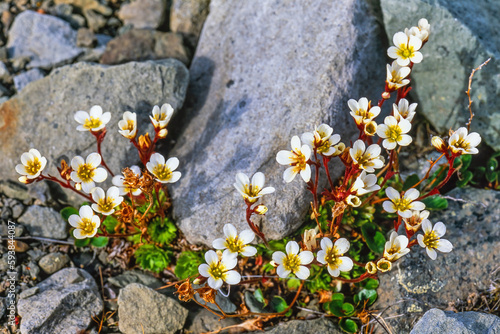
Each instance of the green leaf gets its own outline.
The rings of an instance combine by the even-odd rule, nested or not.
[[[377,290],[367,289],[361,289],[354,297],[354,302],[357,304],[366,300],[368,300],[368,305],[370,305],[374,303],[378,295],[376,291]]]
[[[340,320],[339,324],[342,330],[349,333],[357,333],[358,331],[358,326],[356,322],[350,319],[344,318]]]
[[[343,309],[344,301],[344,295],[341,293],[333,293],[332,297],[330,302],[325,303],[325,308],[331,313],[336,316],[341,317],[345,316]]]
[[[493,171],[497,169],[499,165],[497,160],[493,158],[490,158],[487,163],[487,168],[489,171]]]
[[[459,158],[454,161],[454,168],[456,168],[460,167],[460,171],[462,171],[462,172],[468,169],[470,165],[472,160],[472,156],[470,155],[461,155]]]
[[[64,207],[60,212],[60,213],[62,217],[65,221],[68,221],[69,217],[74,214],[78,215],[79,213],[79,212],[76,208],[72,207]]]
[[[403,191],[405,191],[409,189],[420,181],[420,179],[418,175],[417,174],[413,174],[409,176],[408,176],[405,181],[403,185]]]
[[[167,245],[171,243],[175,239],[177,235],[177,229],[174,223],[167,218],[162,219],[160,216],[149,223],[148,228],[148,233],[153,241],[161,245]]]
[[[379,281],[375,279],[371,278],[370,278],[364,281],[364,288],[366,289],[370,289],[374,290],[378,288],[379,284]]]
[[[468,182],[470,182],[471,181],[473,177],[473,173],[470,171],[468,170],[461,174],[462,179],[458,181],[457,181],[456,185],[461,188],[466,186]]]
[[[99,236],[101,237],[93,237],[90,242],[92,246],[97,247],[99,248],[104,247],[108,244],[109,240],[109,238],[104,236]]]
[[[421,201],[426,205],[426,209],[431,210],[442,210],[447,208],[448,206],[448,201],[444,198],[438,195],[434,195],[426,198]]]
[[[75,246],[78,247],[85,247],[89,245],[91,241],[89,238],[84,238],[86,239],[75,239]]]
[[[270,304],[275,311],[277,312],[281,312],[285,311],[288,307],[288,305],[286,302],[282,297],[278,296],[273,296],[273,298],[271,300]],[[285,316],[289,316],[292,314],[292,310],[290,309],[285,315]]]
[[[267,306],[267,301],[264,297],[261,289],[259,288],[254,292],[254,296],[258,302],[259,301],[263,306],[263,307]]]
[[[485,175],[486,178],[488,182],[492,183],[496,181],[498,178],[498,173],[496,172],[489,172],[487,171]]]
[[[254,295],[249,291],[247,290],[244,295],[245,297],[245,302],[246,306],[250,309],[251,312],[262,313],[266,312],[265,311],[265,305],[256,299]]]
[[[187,278],[198,274],[198,266],[203,262],[203,258],[200,252],[186,251],[181,253],[178,259],[175,267],[174,272],[177,277],[182,280]]]
[[[362,224],[361,229],[362,233],[370,250],[378,254],[383,253],[385,245],[386,240],[384,236],[378,229],[377,225],[371,223],[367,223],[363,225]]]
[[[114,217],[110,215],[109,215],[103,220],[102,224],[105,228],[108,233],[114,234],[115,232],[115,227],[119,224],[118,220]]]
[[[170,263],[170,257],[172,256],[172,252],[163,249],[155,245],[151,244],[144,244],[139,247],[136,251],[134,255],[138,263],[142,268],[158,273],[166,268]]]
[[[349,316],[353,314],[355,310],[355,308],[352,304],[348,303],[344,303],[342,306],[342,312],[346,315],[344,316]]]
[[[290,279],[287,281],[287,285],[288,289],[293,290],[297,290],[300,285],[301,284],[299,279],[293,278],[294,279]]]

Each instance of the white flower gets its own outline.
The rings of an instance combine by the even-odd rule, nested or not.
[[[395,149],[397,145],[404,146],[408,146],[412,141],[412,137],[406,134],[411,130],[411,124],[408,120],[401,118],[399,122],[392,116],[387,116],[384,120],[384,124],[379,125],[377,129],[377,133],[379,137],[384,138],[382,144],[386,149],[391,150]]]
[[[129,111],[125,111],[123,115],[123,119],[118,122],[119,130],[120,128],[119,133],[123,136],[131,140],[135,138],[137,133],[137,117],[136,113],[133,113]]]
[[[16,172],[24,176],[19,179],[34,179],[38,178],[45,167],[47,163],[47,159],[44,157],[42,157],[39,151],[35,149],[31,149],[27,152],[24,152],[21,156],[21,164],[17,164],[15,168]]]
[[[360,196],[374,191],[379,191],[380,187],[377,183],[377,179],[376,175],[372,174],[367,174],[365,170],[363,170],[358,177],[357,177],[350,190],[356,192],[356,195]]]
[[[359,207],[362,203],[358,196],[352,195],[348,195],[345,201],[346,201],[347,204],[353,207]]]
[[[361,140],[357,140],[353,145],[349,152],[354,162],[360,169],[364,169],[368,172],[373,172],[377,169],[381,168],[384,164],[380,157],[381,149],[379,145],[373,144],[366,148],[365,143]]]
[[[350,246],[349,241],[345,238],[339,238],[333,243],[330,239],[325,237],[321,241],[321,246],[322,250],[318,251],[317,256],[317,260],[321,263],[327,265],[327,269],[330,274],[334,277],[338,277],[341,271],[345,272],[351,270],[353,266],[353,261],[349,257],[343,256],[349,250]]]
[[[406,66],[410,64],[410,61],[414,63],[420,63],[423,58],[422,54],[418,50],[422,47],[422,42],[419,38],[412,35],[408,36],[403,32],[397,32],[393,37],[393,42],[395,46],[390,46],[387,53],[390,58],[396,59],[397,63],[401,66]]]
[[[236,183],[234,183],[234,186],[238,192],[242,195],[244,199],[251,203],[255,202],[264,195],[272,193],[276,190],[272,187],[264,187],[265,180],[265,176],[262,172],[258,172],[253,175],[251,183],[247,174],[241,173],[237,173],[236,178]]]
[[[226,238],[218,238],[213,241],[213,247],[220,250],[227,249],[231,253],[236,255],[239,253],[244,256],[248,257],[253,256],[257,253],[257,249],[255,247],[247,245],[254,240],[255,236],[254,232],[252,230],[248,229],[241,231],[239,236],[236,229],[232,224],[225,224],[223,230]]]
[[[300,137],[296,136],[292,136],[291,143],[292,151],[281,150],[277,155],[276,159],[279,164],[284,165],[291,165],[291,167],[287,168],[284,173],[284,180],[287,182],[291,182],[299,172],[304,182],[309,182],[311,175],[311,171],[310,167],[307,163],[311,155],[311,148],[307,145],[301,145]]]
[[[386,194],[390,201],[384,201],[383,206],[384,210],[390,213],[393,213],[397,212],[401,217],[405,218],[409,218],[413,215],[411,210],[421,210],[425,209],[425,203],[418,201],[414,201],[421,195],[417,189],[413,188],[407,190],[402,197],[398,191],[391,187],[386,188]]]
[[[366,122],[369,122],[379,115],[381,110],[379,106],[371,107],[366,97],[363,97],[358,101],[351,99],[348,101],[348,105],[351,110],[350,114],[354,119],[357,125],[362,124]]]
[[[389,242],[388,240],[385,245],[384,256],[387,260],[394,262],[411,251],[407,248],[409,241],[407,237],[403,235],[398,235],[398,232],[393,231],[390,236]]]
[[[139,196],[142,192],[140,188],[130,188],[123,183],[125,179],[123,175],[115,175],[112,180],[113,185],[117,187],[118,187],[119,191],[120,191],[119,195],[127,195],[131,192],[133,196]],[[134,165],[130,167],[130,170],[139,177],[142,175],[141,170],[138,166]]]
[[[278,264],[277,272],[278,276],[282,278],[286,278],[292,273],[296,275],[300,279],[304,280],[308,278],[310,274],[310,270],[304,266],[312,262],[314,258],[313,253],[309,251],[300,251],[300,248],[297,242],[293,241],[289,241],[286,246],[286,254],[280,251],[273,253],[272,257],[274,262]]]
[[[76,239],[80,239],[89,238],[95,236],[100,225],[100,220],[98,216],[94,214],[94,213],[90,206],[84,204],[79,210],[79,215],[74,214],[69,217],[68,221],[70,225],[76,228],[73,232],[73,234]]]
[[[112,185],[107,191],[105,195],[103,188],[97,187],[93,188],[91,192],[92,198],[96,203],[92,204],[92,209],[96,212],[102,213],[104,215],[110,215],[115,212],[114,208],[122,203],[123,199],[120,195],[120,191],[118,187]]]
[[[396,90],[404,86],[409,84],[410,80],[406,79],[412,70],[408,67],[404,66],[400,66],[397,61],[393,61],[392,65],[387,64],[387,73],[386,82],[390,90]]]
[[[335,145],[338,144],[341,138],[339,134],[334,134],[332,137],[333,129],[326,124],[322,124],[312,132],[307,132],[302,135],[302,141],[312,149],[325,156],[330,156],[334,154],[337,150]]]
[[[418,23],[418,27],[413,27],[409,29],[405,29],[405,33],[409,36],[413,35],[414,36],[419,38],[423,42],[427,41],[430,33],[430,25],[426,19],[422,18],[423,19],[420,19]]]
[[[174,157],[168,159],[165,164],[165,159],[162,155],[158,153],[151,154],[150,161],[146,165],[148,171],[152,173],[160,183],[174,183],[178,181],[181,177],[181,173],[177,171],[173,171],[179,166],[179,160]]]
[[[101,156],[97,153],[92,153],[87,156],[86,161],[80,156],[74,157],[71,161],[71,166],[73,170],[70,175],[72,180],[77,183],[81,183],[83,191],[89,194],[95,186],[95,182],[99,183],[104,181],[107,177],[107,172],[103,167],[98,167],[101,163]]]
[[[386,272],[391,270],[392,266],[392,262],[384,258],[380,258],[382,259],[378,260],[376,266],[378,271],[382,272]]]
[[[305,230],[303,234],[303,243],[306,249],[311,251],[317,248],[316,235],[317,235],[319,231],[319,227],[317,226],[314,228]]]
[[[241,276],[236,270],[232,270],[237,264],[237,256],[226,251],[222,255],[220,261],[216,251],[210,250],[205,253],[205,259],[207,263],[199,265],[198,270],[200,275],[208,278],[208,284],[211,288],[216,290],[220,289],[224,281],[225,282],[231,285],[238,284],[241,280]]]
[[[437,151],[441,153],[447,152],[448,148],[448,144],[446,144],[444,140],[438,136],[433,136],[431,139],[431,143],[434,148],[436,148]]]
[[[161,106],[161,110],[158,106],[154,105],[152,112],[152,116],[149,116],[151,120],[152,123],[156,129],[164,129],[168,124],[174,112],[174,110],[170,104],[166,103]]]
[[[401,118],[405,119],[410,122],[413,120],[415,114],[415,110],[418,104],[416,103],[409,104],[408,100],[403,98],[399,101],[398,105],[394,104],[393,105],[393,115],[396,119],[398,122]]]
[[[104,128],[111,118],[111,113],[107,112],[103,113],[102,107],[96,105],[91,108],[89,112],[83,111],[77,111],[74,116],[74,119],[81,124],[77,126],[77,131],[91,131],[96,132]]]
[[[431,222],[425,219],[422,223],[422,230],[424,233],[424,235],[420,234],[417,235],[417,239],[420,246],[426,249],[427,254],[432,260],[436,260],[437,254],[436,249],[441,252],[446,253],[451,252],[454,246],[448,240],[440,238],[445,234],[446,230],[445,225],[441,222],[436,223],[433,229]]]
[[[418,211],[414,210],[413,212],[412,210],[412,216],[408,218],[402,218],[405,223],[406,230],[415,232],[419,230],[422,223],[422,222],[428,218],[430,213],[428,210]]]
[[[449,145],[453,153],[458,155],[463,154],[477,154],[479,150],[475,147],[481,142],[481,138],[479,134],[475,132],[468,134],[467,128],[461,127],[450,136],[449,141]]]

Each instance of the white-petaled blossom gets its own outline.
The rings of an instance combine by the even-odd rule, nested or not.
[[[111,118],[111,113],[107,112],[103,113],[102,107],[96,105],[91,108],[89,112],[85,111],[77,111],[74,116],[74,118],[79,124],[76,129],[79,131],[91,131],[96,132],[104,128]]]
[[[310,270],[305,266],[313,261],[314,257],[313,253],[310,251],[300,251],[300,248],[297,242],[293,241],[289,241],[286,246],[286,254],[280,251],[273,253],[272,257],[274,262],[279,265],[277,268],[277,272],[278,276],[282,278],[286,278],[292,273],[296,275],[300,279],[304,280],[308,278],[310,274]]]
[[[316,237],[319,231],[319,227],[317,226],[314,228],[305,230],[303,234],[303,243],[306,249],[312,251],[316,249],[317,245]]]
[[[347,202],[345,203],[353,207],[359,207],[362,203],[359,197],[355,195],[348,195],[345,201]]]
[[[104,181],[107,177],[107,171],[103,168],[99,166],[102,160],[100,155],[97,153],[92,153],[87,156],[86,161],[80,156],[74,157],[71,161],[71,166],[73,170],[70,175],[71,179],[78,184],[82,184],[81,185],[84,192],[89,193],[95,186],[95,182],[99,183]]]
[[[237,258],[235,254],[225,251],[220,259],[215,251],[210,250],[205,253],[205,259],[207,263],[199,265],[198,270],[200,275],[208,278],[208,284],[211,288],[216,290],[220,289],[224,281],[225,282],[230,285],[238,284],[241,280],[241,276],[236,270],[232,270],[237,264]]]
[[[428,218],[430,213],[428,210],[417,211],[413,210],[412,213],[411,217],[407,218],[402,218],[405,223],[406,230],[415,232],[419,230],[422,223],[422,222]]]
[[[396,90],[410,83],[410,79],[406,79],[412,70],[406,66],[400,66],[397,61],[393,61],[392,65],[387,64],[387,73],[386,82],[390,90]]]
[[[418,201],[414,201],[421,195],[417,189],[413,188],[407,190],[402,197],[398,191],[391,187],[386,188],[386,194],[390,201],[384,201],[383,206],[384,210],[390,213],[394,213],[397,212],[401,217],[406,218],[410,218],[412,215],[412,210],[417,210],[419,211],[425,209],[425,203]]]
[[[125,185],[124,183],[125,177],[122,175],[115,175],[112,180],[113,185],[119,188],[119,195],[127,195],[131,193],[132,193],[133,196],[139,196],[142,192],[143,191],[139,188],[131,188]],[[130,170],[138,177],[142,176],[141,170],[138,166],[134,165],[130,167]]]
[[[330,239],[325,237],[321,241],[321,250],[317,254],[317,260],[321,263],[327,265],[327,269],[330,274],[334,277],[338,277],[341,271],[345,272],[351,270],[353,266],[353,261],[349,257],[343,256],[350,249],[350,244],[348,240],[344,238],[339,238],[333,243]]]
[[[467,128],[461,127],[452,134],[449,139],[449,144],[451,151],[455,154],[477,154],[479,150],[475,147],[481,142],[481,138],[479,134],[475,132],[468,134]]]
[[[444,253],[452,252],[453,246],[448,240],[440,238],[446,233],[446,226],[441,222],[437,222],[432,228],[432,223],[425,219],[422,223],[422,230],[425,234],[418,234],[417,237],[418,242],[421,247],[425,248],[428,255],[432,260],[436,260],[437,254],[436,250]]]
[[[254,240],[255,236],[253,231],[249,229],[244,230],[238,235],[236,228],[231,224],[225,224],[223,230],[225,238],[219,238],[214,240],[212,245],[216,249],[222,250],[227,249],[231,253],[236,255],[240,254],[247,257],[253,256],[257,253],[257,249],[255,247],[248,245]]]
[[[353,145],[349,152],[351,157],[353,161],[359,168],[367,171],[368,172],[373,172],[377,169],[383,167],[384,163],[380,157],[381,149],[379,145],[373,144],[366,148],[365,143],[361,140],[357,140]]]
[[[26,180],[30,179],[29,180],[38,178],[45,167],[47,163],[47,159],[41,156],[40,152],[36,149],[31,149],[27,152],[24,152],[21,156],[21,164],[17,164],[15,167],[16,172],[22,175],[19,179],[21,182],[26,183]]]
[[[438,136],[433,136],[431,139],[431,143],[434,148],[436,148],[437,151],[441,153],[447,152],[448,149],[448,145],[443,139]]]
[[[234,186],[238,192],[242,195],[244,199],[251,203],[255,202],[264,195],[273,193],[276,189],[273,187],[264,187],[265,179],[265,175],[261,172],[256,172],[252,177],[251,183],[249,178],[246,174],[242,173],[237,173],[236,177],[236,181],[234,184]]]
[[[123,199],[120,195],[120,191],[118,187],[112,186],[105,193],[103,189],[99,187],[94,187],[91,191],[92,199],[96,202],[92,204],[92,209],[96,212],[102,213],[104,215],[110,215],[116,212],[114,208],[122,203]]]
[[[291,167],[287,168],[284,173],[284,180],[287,182],[291,182],[299,172],[304,182],[309,182],[311,175],[311,169],[307,162],[311,155],[311,148],[307,145],[301,145],[301,139],[297,136],[292,136],[291,143],[292,151],[282,150],[278,152],[276,159],[279,164],[284,165],[290,165]]]
[[[74,237],[77,239],[91,238],[96,234],[101,222],[98,216],[94,214],[94,213],[90,206],[84,204],[79,210],[79,214],[77,215],[75,214],[70,216],[68,219],[69,224],[76,228],[73,232]]]
[[[393,231],[390,236],[390,240],[386,242],[383,257],[389,261],[394,262],[411,251],[407,246],[408,246],[409,241],[407,237],[403,235],[398,235],[398,232]]]
[[[377,261],[376,266],[377,270],[381,272],[386,272],[391,270],[392,266],[392,262],[384,258],[381,258],[381,259]]]
[[[412,27],[409,29],[405,29],[405,33],[409,36],[413,35],[413,36],[417,37],[424,42],[428,40],[430,32],[430,25],[427,20],[427,19],[423,18],[418,21],[418,26],[416,27]]]
[[[174,110],[170,104],[166,103],[161,106],[161,110],[158,106],[155,105],[152,110],[152,116],[149,116],[151,120],[152,123],[156,129],[164,129],[168,124],[174,112]]]
[[[384,124],[379,125],[377,129],[377,133],[379,137],[384,138],[382,144],[387,150],[391,150],[395,149],[397,145],[404,146],[408,146],[412,141],[412,137],[406,134],[411,130],[411,124],[408,120],[401,118],[398,123],[395,117],[391,116],[387,116],[384,120]]]
[[[356,192],[356,195],[360,196],[374,191],[379,191],[380,187],[377,183],[377,179],[376,175],[372,174],[367,174],[365,170],[363,170],[357,178],[351,187],[350,191]]]
[[[403,32],[397,32],[393,37],[393,42],[395,46],[389,47],[387,53],[390,58],[396,59],[397,63],[401,66],[406,66],[410,64],[410,61],[414,63],[419,63],[422,61],[423,57],[419,51],[422,45],[422,40],[412,35],[410,37]]]
[[[148,171],[152,173],[159,182],[164,183],[174,183],[178,181],[181,176],[181,172],[173,171],[179,166],[179,161],[176,157],[169,158],[165,163],[165,159],[160,153],[155,153],[151,155],[150,160],[146,165]]]
[[[399,101],[398,105],[394,104],[393,105],[393,115],[398,121],[402,118],[405,119],[410,122],[413,120],[415,114],[415,110],[418,104],[416,103],[409,104],[408,100],[403,98]]]
[[[123,119],[118,122],[119,129],[119,133],[126,138],[130,139],[134,139],[136,137],[137,133],[137,117],[136,113],[133,113],[129,111],[125,111],[123,115]]]
[[[330,156],[334,154],[337,150],[336,146],[340,141],[341,137],[337,134],[333,134],[333,128],[332,128],[326,124],[322,124],[312,132],[307,132],[303,134],[301,138],[303,143],[314,149],[320,154],[326,156]]]
[[[354,99],[350,99],[348,102],[348,105],[351,111],[349,112],[354,119],[357,125],[360,125],[364,123],[372,121],[375,117],[379,115],[381,110],[379,106],[370,107],[370,103],[366,97],[361,97],[358,102]]]

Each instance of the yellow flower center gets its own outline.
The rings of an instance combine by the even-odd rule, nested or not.
[[[398,211],[403,211],[410,210],[411,208],[411,206],[412,200],[407,199],[403,197],[404,198],[393,200],[394,205]]]
[[[325,257],[325,260],[329,266],[334,268],[339,267],[337,266],[341,264],[341,261],[338,256],[339,254],[338,250],[336,246],[332,246],[334,247],[327,249]]]
[[[79,166],[77,172],[78,177],[85,183],[91,181],[95,173],[94,168],[87,164],[83,164]]]
[[[98,204],[102,212],[108,212],[112,210],[115,206],[113,198],[107,198],[107,197],[103,199],[100,199]]]
[[[396,142],[402,139],[402,131],[399,125],[390,125],[392,126],[388,126],[386,133],[387,139],[388,139],[392,142]]]
[[[231,252],[235,253],[239,253],[243,251],[244,245],[242,240],[238,239],[238,237],[234,237],[236,238],[227,238],[225,244],[225,245]]]
[[[402,44],[397,52],[397,55],[404,59],[406,59],[412,57],[414,53],[414,51],[413,47]]]
[[[401,250],[398,247],[394,246],[392,246],[387,252],[387,254],[392,255],[396,254]]]
[[[172,176],[172,171],[165,165],[158,165],[153,168],[153,173],[159,180],[164,181],[168,181]]]
[[[26,172],[31,175],[36,175],[39,171],[41,168],[41,164],[40,160],[36,157],[34,157],[34,159],[28,161],[25,167]]]
[[[261,189],[257,186],[253,186],[251,185],[245,184],[244,189],[245,189],[245,193],[250,197],[254,197],[258,196],[259,193]],[[250,202],[254,202],[258,199],[255,199]]]
[[[290,270],[293,274],[294,273],[298,270],[301,263],[301,261],[297,254],[288,254],[283,260],[283,265],[286,270]]]
[[[135,129],[135,122],[132,120],[127,120],[127,124],[124,130],[127,130],[131,132]]]
[[[435,231],[430,231],[424,235],[423,241],[424,245],[426,245],[427,248],[437,248],[438,243],[439,239],[437,236]]]
[[[91,219],[87,218],[83,218],[79,224],[78,228],[81,230],[82,230],[83,233],[88,235],[93,234],[94,228],[95,230],[95,225],[93,221]]]
[[[160,113],[155,115],[154,114],[154,119],[157,121],[161,121],[165,120],[167,115],[165,114],[167,113]]]
[[[86,119],[84,124],[83,127],[87,129],[91,129],[98,128],[102,123],[100,119],[98,118],[90,117],[90,119]]]
[[[226,271],[227,271],[223,264],[219,263],[212,263],[210,266],[209,270],[209,274],[215,279],[224,279]]]
[[[298,152],[291,151],[297,156],[294,158],[295,162],[291,164],[294,165],[296,170],[300,171],[301,170],[305,170],[307,165],[307,161],[304,154],[303,155],[300,151]]]

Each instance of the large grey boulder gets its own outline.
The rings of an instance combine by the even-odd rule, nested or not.
[[[66,334],[73,334],[85,330],[92,322],[92,318],[102,312],[103,302],[98,292],[98,288],[93,278],[85,270],[74,268],[68,268],[58,272],[36,286],[23,292],[20,296],[18,303],[18,313],[22,317],[20,329],[22,334],[51,334],[55,333]]]
[[[500,333],[500,318],[492,314],[487,314],[476,312],[463,312],[459,313],[447,312],[437,309],[428,310],[409,334],[496,334]]]
[[[210,0],[173,0],[170,10],[170,27],[173,32],[181,33],[190,44],[190,46],[195,47],[209,11]]]
[[[137,152],[127,139],[119,135],[117,124],[126,110],[137,112],[139,134],[146,132],[152,107],[168,102],[177,110],[182,106],[188,82],[188,72],[185,66],[177,60],[170,59],[159,61],[150,61],[141,63],[133,62],[118,66],[109,66],[85,63],[81,63],[56,69],[48,76],[27,86],[23,91],[0,106],[0,140],[2,144],[0,148],[0,179],[17,180],[18,176],[14,169],[15,165],[19,163],[21,154],[35,147],[48,159],[47,170],[54,175],[59,175],[55,169],[63,157],[68,163],[76,154],[85,157],[96,150],[95,138],[89,133],[76,131],[77,124],[74,118],[74,113],[79,110],[88,110],[94,105],[101,105],[104,111],[110,111],[113,115],[107,126],[107,134],[102,146],[103,154],[109,167],[116,173],[138,161]]]
[[[38,67],[48,69],[66,64],[70,62],[84,51],[83,49],[76,47],[76,40],[77,32],[71,28],[70,24],[59,18],[48,15],[44,15],[31,11],[24,11],[17,16],[9,31],[7,47],[10,58],[16,58],[24,56],[29,56],[31,60],[28,66],[31,68]]]
[[[327,121],[347,144],[356,128],[348,112],[347,99],[368,96],[376,102],[383,88],[386,50],[380,43],[374,15],[366,2],[355,0],[330,1],[324,0],[266,1],[262,0],[238,2],[226,0],[215,0],[210,3],[210,12],[205,23],[190,71],[189,105],[178,119],[178,123],[189,120],[189,124],[179,133],[179,140],[172,153],[179,158],[183,175],[177,187],[173,187],[173,201],[174,215],[181,229],[189,241],[209,245],[217,237],[221,237],[223,224],[231,222],[240,229],[246,227],[243,198],[232,188],[237,171],[252,174],[258,171],[265,172],[267,184],[276,187],[276,194],[268,195],[265,201],[269,208],[266,223],[261,226],[268,239],[280,238],[290,233],[301,224],[312,197],[306,191],[305,183],[298,179],[285,186],[282,175],[285,169],[276,162],[276,153],[282,149],[290,149],[290,139]],[[343,167],[333,164],[334,178]]]
[[[484,0],[477,1],[461,0],[411,0],[407,1],[389,0],[381,0],[383,19],[389,41],[392,45],[392,37],[396,32],[415,25],[420,18],[426,17],[431,25],[431,34],[428,42],[422,49],[424,59],[421,64],[415,65],[411,76],[414,81],[413,97],[420,104],[418,109],[442,134],[447,134],[449,129],[456,129],[466,123],[469,117],[467,94],[468,79],[472,69],[478,66],[491,56],[493,60],[474,76],[472,88],[473,110],[476,115],[472,124],[472,130],[479,132],[485,141],[496,150],[500,150],[500,119],[498,108],[500,101],[500,66],[497,61],[500,57],[500,36],[496,33],[500,28],[500,22],[497,18],[500,14],[500,2]]]
[[[384,317],[403,314],[404,316],[386,320],[396,334],[408,332],[423,313],[433,307],[445,308],[454,303],[457,308],[467,303],[469,296],[486,291],[499,276],[494,273],[500,260],[500,193],[492,190],[469,189],[455,189],[447,195],[459,201],[449,200],[449,209],[431,213],[430,219],[433,224],[441,220],[447,228],[446,234],[442,237],[448,240],[455,246],[451,253],[438,253],[437,259],[433,261],[426,254],[424,249],[417,245],[412,248],[412,252],[400,259],[389,273],[379,275],[380,282],[379,297],[373,309],[385,310]]]

